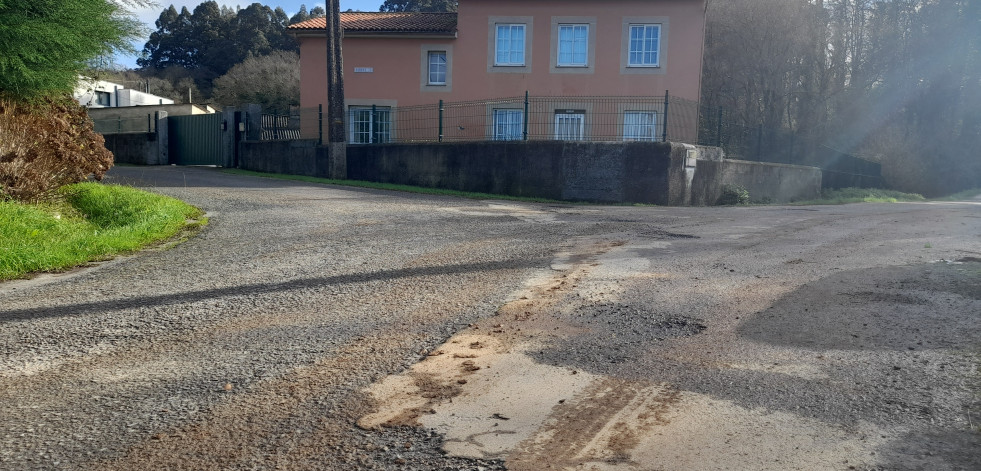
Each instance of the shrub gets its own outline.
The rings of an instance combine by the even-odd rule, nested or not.
[[[36,202],[50,198],[60,186],[83,181],[93,176],[99,181],[112,165],[113,155],[105,148],[103,136],[94,132],[93,123],[88,117],[85,109],[70,99],[56,101],[51,100],[35,105],[24,105],[0,100],[0,199],[14,199],[27,202]]]
[[[717,202],[718,205],[742,205],[749,204],[750,200],[750,196],[748,190],[742,186],[730,184],[724,184],[720,196]]]

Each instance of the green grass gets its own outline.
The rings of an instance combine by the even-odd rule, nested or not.
[[[462,191],[446,189],[422,187],[398,184],[394,184],[352,180],[342,180],[293,175],[267,173],[234,169],[226,169],[222,172],[234,174],[315,183],[404,192],[422,194],[451,196],[470,199],[489,199],[544,203],[579,204],[587,204],[566,201],[562,201],[533,197],[525,197],[505,195]]]
[[[796,202],[792,203],[796,205],[828,205],[854,203],[885,203],[908,202],[927,201],[924,197],[918,194],[910,193],[904,193],[899,191],[868,188],[843,188],[845,189],[828,190],[824,190],[820,199]]]
[[[32,205],[0,200],[0,280],[24,277],[30,273],[62,270],[96,260],[103,260],[117,254],[129,252],[172,237],[184,230],[206,224],[201,211],[179,200],[122,186],[93,183],[82,183],[61,188],[59,202]],[[189,223],[189,219],[200,219]]]

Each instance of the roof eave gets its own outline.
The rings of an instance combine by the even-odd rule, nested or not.
[[[457,38],[457,32],[430,32],[392,31],[350,31],[344,30],[343,38],[404,38],[429,39],[453,39]],[[288,30],[288,34],[296,38],[307,37],[325,37],[327,32],[323,29],[305,29],[301,30]]]

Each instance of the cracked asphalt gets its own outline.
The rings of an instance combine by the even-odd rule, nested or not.
[[[149,250],[78,270],[0,284],[0,469],[484,469],[981,469],[981,201],[793,207],[685,208],[535,204],[406,194],[232,175],[208,168],[116,167],[107,179],[178,197],[207,211],[210,225],[177,246]],[[385,426],[367,422],[391,412]]]

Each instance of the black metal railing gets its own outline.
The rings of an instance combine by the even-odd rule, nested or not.
[[[349,102],[347,116],[348,144],[361,144],[502,140],[647,141],[668,141],[696,143],[698,127],[698,106],[696,102],[673,97],[666,93],[662,96],[533,96],[526,93],[519,96],[460,102],[440,102],[424,105],[402,106],[359,105]],[[263,139],[293,138],[293,134],[282,131],[299,129],[301,138],[323,140],[323,106],[295,110],[289,117],[263,117]]]
[[[526,93],[516,96],[460,102],[445,102],[408,106],[357,105],[355,100],[349,100],[345,124],[348,144],[415,143],[504,140],[636,141],[665,141],[721,147],[728,158],[766,162],[814,166],[824,170],[829,182],[848,180],[839,176],[861,176],[863,182],[881,182],[881,168],[878,163],[829,147],[819,138],[782,127],[771,127],[739,121],[721,108],[671,96],[668,92],[655,96],[536,96]],[[294,108],[286,115],[263,115],[262,139],[315,139],[324,143],[325,106],[313,108]]]

